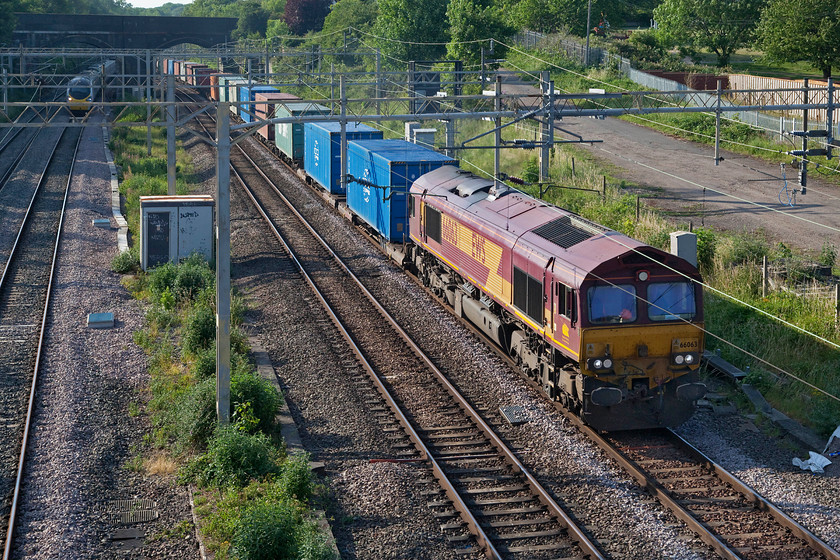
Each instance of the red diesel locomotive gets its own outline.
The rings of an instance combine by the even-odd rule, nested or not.
[[[698,381],[698,367],[704,344],[701,278],[696,268],[686,261],[508,187],[448,165],[419,177],[411,186],[409,201],[410,260],[421,280],[452,305],[457,315],[470,320],[513,357],[528,376],[537,381],[551,398],[559,400],[592,427],[606,431],[676,426],[692,415],[696,400],[704,395],[707,387]]]

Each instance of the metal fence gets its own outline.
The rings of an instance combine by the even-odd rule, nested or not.
[[[585,64],[586,58],[586,46],[578,41],[568,37],[564,37],[557,34],[548,34],[532,31],[523,31],[516,34],[513,39],[514,43],[522,48],[537,49],[555,49],[559,52],[564,52],[567,58],[580,64]],[[606,50],[599,48],[590,46],[589,53],[589,57],[590,65],[598,66],[602,64],[604,57],[608,54]]]
[[[694,96],[708,99],[707,105],[713,105],[716,98],[716,93],[705,93],[692,90],[680,82],[649,74],[633,67],[629,59],[608,52],[600,48],[590,48],[590,65],[612,66],[635,83],[645,88],[658,91],[691,91]],[[725,118],[734,119],[761,130],[770,136],[783,140],[787,132],[803,129],[803,118],[793,115],[783,115],[763,113],[756,111],[737,111],[726,114]],[[516,44],[525,48],[544,49],[553,49],[564,52],[568,58],[584,64],[586,46],[578,40],[557,35],[552,35],[531,31],[522,31],[513,38]],[[825,129],[825,119],[821,120],[809,118],[808,130]],[[840,138],[840,121],[834,124],[833,138]],[[737,106],[737,103],[725,99],[722,103],[728,106]]]

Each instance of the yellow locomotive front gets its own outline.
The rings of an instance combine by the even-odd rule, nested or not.
[[[93,84],[90,78],[86,76],[77,76],[70,81],[67,88],[67,105],[70,112],[74,114],[83,114],[90,110],[95,94]]]
[[[695,401],[705,394],[706,386],[698,381],[698,369],[704,346],[704,335],[702,317],[702,288],[694,277],[677,275],[670,271],[660,271],[656,274],[646,269],[637,271],[631,276],[593,279],[581,286],[581,302],[580,377],[575,384],[575,390],[582,407],[581,415],[586,422],[603,430],[634,429],[679,425],[693,414]]]

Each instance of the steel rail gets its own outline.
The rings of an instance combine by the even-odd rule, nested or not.
[[[18,166],[33,144],[35,139],[38,137],[42,129],[39,129],[32,135],[16,156],[0,179],[0,192],[4,187]],[[0,151],[4,150],[8,144],[0,148]]]
[[[49,166],[49,161],[53,158],[62,138],[66,131],[66,129],[61,132],[61,134],[53,147],[47,159],[47,164],[44,169],[44,171],[41,175],[31,198],[12,247],[0,278],[0,289],[2,289],[11,263],[15,255],[25,227],[30,217],[31,212],[44,181],[47,175],[47,169]],[[2,189],[2,184],[0,184],[0,189]]]
[[[667,490],[637,467],[578,418],[572,414],[568,414],[569,418],[588,435],[615,459],[651,494],[667,507],[707,544],[723,557],[733,560],[739,560],[743,557],[730,548],[671,497]],[[686,451],[697,454],[698,460],[707,462],[723,480],[729,483],[748,499],[773,515],[780,524],[789,529],[816,550],[832,560],[840,560],[840,555],[820,539],[799,524],[748,486],[723,469],[683,439],[673,434],[684,443]],[[357,280],[353,274],[291,205],[250,157],[237,145],[240,151],[246,156],[257,171],[270,184],[289,207],[332,255],[336,260],[364,291],[369,299],[376,304],[372,294]],[[478,414],[464,400],[462,407],[490,438],[497,450],[504,445]],[[508,463],[526,477],[532,489],[540,498],[544,505],[557,515],[551,505],[555,502],[549,498],[546,502],[540,493],[541,487],[512,455],[513,461]],[[435,367],[399,326],[383,309],[384,315],[412,347],[416,354],[427,362],[430,368],[437,372]],[[453,398],[462,402],[462,398],[441,372],[439,378]],[[565,513],[559,509],[559,519],[565,517]],[[599,440],[604,442],[609,449],[600,445]],[[566,412],[559,404],[555,403],[562,412]],[[540,490],[534,490],[533,482]]]
[[[236,145],[239,151],[309,231],[314,238],[327,250],[334,260],[360,288],[371,303],[409,345],[412,350],[426,365],[462,409],[476,424],[507,463],[516,471],[524,476],[531,491],[568,532],[586,554],[592,558],[600,560],[604,558],[598,549],[575,523],[521,463],[511,451],[425,354],[332,249],[241,147]],[[501,558],[495,548],[450,481],[401,410],[358,347],[349,332],[345,329],[288,245],[261,207],[236,170],[232,165],[233,171],[257,209],[277,237],[289,253],[309,284],[376,385],[377,389],[386,401],[418,450],[430,462],[434,474],[480,546],[484,547],[489,558]]]
[[[236,170],[232,169],[243,188],[276,237],[284,247],[337,328],[362,366],[374,383],[400,424],[406,432],[417,450],[430,465],[436,478],[444,488],[446,494],[452,501],[455,508],[489,558],[498,559],[502,558],[467,507],[441,468],[410,423],[361,351],[352,336],[344,326],[302,265],[291,248],[273,224],[251,191]]]
[[[330,247],[250,157],[237,145],[240,151],[301,222],[327,251],[344,271],[359,287],[368,299],[407,343],[415,354],[425,363],[463,410],[477,425],[509,465],[524,476],[532,492],[566,529],[586,554],[595,559],[604,559],[603,555],[574,522],[559,506],[480,416],[401,327]],[[362,354],[349,332],[344,328],[312,281],[295,257],[295,262],[342,333],[368,373],[418,450],[430,462],[435,476],[477,540],[491,559],[501,557],[444,472],[407,419],[387,389]],[[257,205],[254,195],[246,188],[250,199]],[[274,225],[269,224],[277,237],[282,240]],[[268,218],[262,209],[257,208],[267,222]],[[291,249],[285,241],[281,241],[291,254]],[[234,168],[234,172],[244,186],[244,182]]]
[[[33,413],[41,357],[48,315],[54,275],[60,247],[62,229],[76,158],[83,134],[79,134],[68,175],[64,198],[62,204],[50,268],[49,278],[40,329],[38,344],[36,352],[33,378],[30,393],[19,462],[13,496],[9,522],[3,556],[2,560],[10,560],[11,549],[15,520],[24,470],[29,431]]]
[[[678,447],[714,471],[716,475],[731,486],[748,500],[754,503],[757,508],[768,513],[785,528],[803,540],[812,548],[826,557],[833,560],[840,560],[840,554],[819,538],[762,496],[755,490],[733,475],[683,438],[672,430],[668,429],[669,436],[675,441]]]
[[[677,502],[667,489],[642,469],[636,463],[576,416],[563,408],[559,403],[555,403],[556,407],[589,438],[613,459],[647,491],[689,527],[706,544],[722,557],[731,560],[742,560],[743,556],[731,548],[692,514]],[[801,538],[817,552],[832,560],[840,560],[840,555],[821,540],[770,503],[757,493],[680,437],[671,430],[666,431],[681,442],[680,447],[694,456],[700,462],[706,463],[723,480],[731,485],[759,508],[772,514],[780,524]]]
[[[701,540],[721,556],[729,560],[741,560],[741,556],[731,549],[684,508],[676,502],[667,490],[650,477],[633,462],[611,444],[597,432],[587,425],[579,418],[556,403],[557,408],[583,433],[636,480],[639,485],[660,502],[699,536]]]

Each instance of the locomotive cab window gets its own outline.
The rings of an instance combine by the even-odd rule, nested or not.
[[[441,212],[433,208],[427,204],[424,206],[425,210],[425,227],[426,235],[438,243],[441,243]]]
[[[543,286],[542,282],[534,278],[521,269],[514,267],[513,284],[513,302],[516,307],[522,311],[529,317],[540,324],[542,324],[543,318],[543,307],[544,299]]]
[[[691,282],[679,281],[677,282],[653,283],[648,286],[648,318],[653,321],[668,321],[684,319],[692,319],[696,314],[694,287]]]
[[[408,200],[408,209],[409,217],[413,218],[415,215],[415,203],[414,196],[410,194],[409,193]]]
[[[634,285],[602,285],[590,287],[587,293],[587,306],[589,319],[592,324],[608,324],[634,322],[637,318],[636,292]]]

